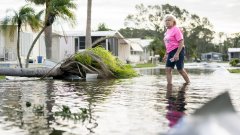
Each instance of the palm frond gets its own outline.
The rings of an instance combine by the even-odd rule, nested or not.
[[[6,12],[8,15],[11,11],[13,14],[12,16],[16,16],[14,17],[18,16],[18,12],[16,10],[12,9],[7,9]]]
[[[31,7],[28,6],[30,5],[26,5],[22,7],[21,7],[19,11],[19,14],[22,15],[35,13],[34,9]]]
[[[49,8],[49,12],[54,16],[57,18],[61,18],[66,21],[67,19],[68,23],[70,19],[71,24],[74,25],[75,23],[76,18],[74,12],[72,10],[76,9],[77,7],[76,3],[72,0],[51,0],[50,4],[48,8]]]
[[[1,25],[2,23],[1,28],[4,30],[2,31],[6,31],[10,22],[12,22],[11,19],[12,18],[9,18],[8,16],[4,18],[2,22],[1,20]]]
[[[26,0],[27,2],[31,2],[37,5],[42,5],[46,3],[46,0]]]
[[[6,16],[3,20],[2,22],[1,20],[2,25],[1,27],[3,30],[3,32],[8,33],[9,33],[9,37],[13,37],[14,33],[15,33],[16,29],[17,22],[19,17],[17,11],[16,11],[12,9],[8,9],[6,12],[12,15],[10,16]],[[14,14],[11,14],[12,13]]]
[[[43,15],[44,11],[45,10],[42,10],[38,12],[35,17],[37,18],[35,19],[41,20],[41,16]]]
[[[33,8],[31,7],[27,4],[28,5],[23,6],[17,11],[12,9],[8,9],[7,11],[11,16],[6,16],[2,22],[2,26],[1,26],[3,30],[9,30],[10,37],[11,35],[12,37],[15,32],[17,24],[21,29],[22,24],[24,27],[30,26],[33,31],[38,31],[39,29],[42,25],[41,20],[41,16],[43,13],[43,11],[40,11],[40,12],[36,14]]]

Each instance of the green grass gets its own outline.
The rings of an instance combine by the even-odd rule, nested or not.
[[[150,63],[145,63],[147,64],[135,64],[137,65],[133,67],[135,68],[139,68],[152,67],[156,67],[158,65]]]
[[[0,76],[0,80],[4,80],[5,78],[5,76]]]
[[[227,70],[231,73],[240,73],[240,69],[229,69]]]

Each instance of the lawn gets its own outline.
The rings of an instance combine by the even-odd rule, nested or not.
[[[5,76],[0,76],[0,80],[4,80],[5,78]]]
[[[231,73],[240,73],[240,69],[229,69],[227,70]]]

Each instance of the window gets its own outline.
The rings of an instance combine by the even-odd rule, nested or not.
[[[137,53],[138,52],[132,51],[131,50],[131,55],[136,55]]]
[[[80,41],[79,42],[79,49],[85,49],[85,37],[79,37]]]

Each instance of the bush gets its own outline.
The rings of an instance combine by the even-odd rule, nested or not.
[[[92,52],[101,58],[102,60],[114,74],[117,78],[128,78],[137,76],[137,72],[130,66],[131,65],[125,64],[113,55],[111,55],[113,54],[102,47],[94,47],[96,48],[91,48],[86,50],[86,51],[90,51]],[[92,58],[84,53],[79,53],[75,55],[75,60],[87,65],[90,65],[96,68],[99,68],[99,66],[97,62],[92,60]]]
[[[235,58],[236,59],[232,59],[229,64],[232,66],[238,66],[236,65],[240,62],[239,59]]]
[[[86,54],[78,53],[79,54],[75,55],[75,60],[81,62],[83,64],[87,65],[91,65],[92,61],[92,58]]]
[[[240,73],[240,69],[229,69],[227,70],[231,73]]]
[[[2,80],[6,79],[5,76],[0,76],[0,80]]]

